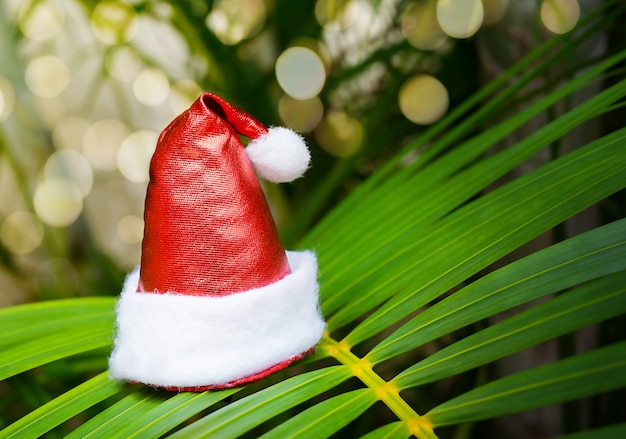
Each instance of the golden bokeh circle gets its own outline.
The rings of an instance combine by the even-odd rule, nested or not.
[[[280,99],[278,103],[278,112],[285,125],[299,132],[307,132],[311,131],[318,125],[322,118],[324,113],[324,109],[322,101],[316,96],[312,98],[304,100],[295,99],[285,94]]]
[[[399,105],[403,115],[416,124],[425,125],[432,124],[441,118],[447,111],[449,104],[449,98],[447,90],[443,84],[433,76],[425,74],[419,74],[406,81],[402,86],[399,92]]]
[[[211,11],[206,20],[206,24],[223,44],[230,45],[234,45],[256,34],[262,27],[265,21],[267,12],[265,4],[263,0],[216,0],[213,4]]]
[[[436,2],[412,2],[401,15],[401,28],[404,35],[408,42],[415,47],[422,50],[435,50],[443,46],[447,39],[447,35],[441,28],[437,19],[436,6]]]
[[[580,17],[580,6],[577,0],[543,0],[540,11],[541,20],[547,29],[556,34],[563,34],[568,32],[575,27]]]
[[[0,230],[0,240],[7,249],[15,254],[26,254],[31,252],[37,248],[42,242],[44,234],[44,230],[43,225],[39,218],[33,213],[24,211],[16,211],[7,216],[2,223]]]
[[[149,169],[150,161],[155,149],[158,137],[157,133],[147,130],[139,130],[130,134],[122,143],[117,153],[117,166],[119,171],[130,181],[138,183],[145,183],[149,181]]]
[[[324,86],[326,78],[325,68],[323,62],[317,53],[308,48],[299,46],[287,48],[277,59],[275,70],[277,81],[285,93],[296,99],[305,100],[317,96]]]
[[[355,4],[355,0],[317,0],[315,5],[314,12],[316,18],[319,24],[325,28],[331,30],[340,30],[345,29],[352,25],[357,18]]]
[[[351,156],[361,148],[363,142],[364,130],[361,122],[354,117],[347,113],[342,111],[332,111],[326,114],[314,131],[315,136],[320,146],[326,151],[334,156],[345,157]]]
[[[58,34],[62,29],[65,23],[65,11],[62,4],[59,0],[42,0],[34,2],[23,2],[18,13],[18,25],[25,36],[34,41],[44,41],[52,38]]]
[[[93,184],[93,171],[87,159],[80,151],[73,149],[63,149],[54,152],[47,160],[44,169],[44,178],[47,180],[53,180],[59,178],[65,178],[71,180],[81,192],[82,197],[86,197],[91,191]]]
[[[153,107],[158,106],[167,100],[170,93],[170,86],[168,78],[162,70],[154,68],[148,68],[141,71],[136,77],[132,85],[133,94],[137,100],[144,105]]]
[[[117,233],[123,243],[131,245],[137,244],[141,242],[143,237],[144,221],[140,217],[133,215],[127,215],[120,219],[117,225]]]
[[[57,57],[52,55],[45,55],[36,58],[29,63],[26,69],[25,78],[26,84],[33,94],[43,98],[52,98],[60,95],[67,87],[70,81],[70,71],[64,61]]]
[[[82,194],[80,190],[74,182],[65,178],[56,178],[52,179],[45,179],[36,188],[33,200],[35,211],[41,220],[46,224],[57,227],[63,227],[71,225],[78,217],[83,210]]]
[[[133,39],[137,32],[138,26],[137,14],[132,5],[126,2],[115,0],[102,0],[96,5],[91,16],[91,28],[95,37],[106,44],[113,45],[122,44],[128,42]]]
[[[105,66],[108,74],[112,77],[123,82],[131,82],[141,70],[142,62],[140,57],[135,49],[127,45],[119,45],[111,48],[107,53],[105,59]]]
[[[122,122],[116,119],[103,119],[93,123],[87,129],[83,138],[82,147],[83,152],[92,167],[98,170],[107,171],[111,171],[117,169],[117,155],[119,147],[130,133],[130,128]]]
[[[478,31],[483,21],[484,10],[481,0],[438,0],[436,9],[438,22],[442,30],[447,34],[452,37],[461,39],[468,38]]]

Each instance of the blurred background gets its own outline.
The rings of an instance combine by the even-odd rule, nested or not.
[[[158,134],[173,118],[189,106],[203,90],[215,92],[268,125],[285,125],[305,134],[313,155],[313,164],[306,177],[290,185],[264,186],[286,245],[291,246],[323,214],[427,126],[439,120],[451,108],[551,36],[567,32],[600,1],[580,0],[507,1],[503,0],[311,0],[292,2],[281,0],[134,0],[1,0],[0,11],[0,307],[40,300],[86,295],[116,295],[125,273],[139,263],[143,224],[142,216],[149,162]],[[591,58],[607,50],[613,30],[608,29],[575,56]]]

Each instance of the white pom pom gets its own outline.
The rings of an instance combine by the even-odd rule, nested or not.
[[[272,182],[279,183],[290,182],[302,176],[309,166],[310,154],[303,138],[295,132],[287,128],[281,127],[271,127],[266,134],[255,139],[248,144],[246,151],[257,173],[263,178]]]

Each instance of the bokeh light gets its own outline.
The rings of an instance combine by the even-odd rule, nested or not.
[[[436,9],[438,22],[442,30],[451,37],[458,38],[467,38],[473,35],[480,27],[482,23],[484,10],[481,0],[438,0]]]
[[[324,108],[322,103],[318,96],[304,100],[295,99],[285,94],[280,99],[278,103],[278,109],[280,117],[287,126],[299,132],[307,132],[311,131],[318,125],[322,118],[324,113]]]
[[[115,45],[125,43],[133,39],[137,31],[138,26],[137,21],[137,15],[134,9],[129,3],[115,0],[104,0],[99,2],[93,11],[91,18],[91,26],[94,36],[99,40],[110,45]]]
[[[324,66],[325,70],[329,68],[332,64],[333,60],[328,48],[325,43],[318,39],[307,37],[303,37],[295,39],[291,42],[290,47],[302,48],[306,48],[312,51],[321,61]],[[276,61],[276,59],[272,62]]]
[[[105,66],[109,75],[114,78],[123,82],[131,82],[137,75],[141,69],[142,63],[140,58],[136,51],[129,46],[122,45],[111,48],[107,53],[105,60]]]
[[[167,99],[170,92],[170,88],[168,78],[161,70],[150,68],[141,71],[134,80],[132,88],[135,98],[141,103],[147,106],[157,106],[162,104]]]
[[[317,20],[324,28],[331,30],[341,30],[346,28],[353,24],[357,17],[357,13],[356,2],[353,0],[317,0],[315,6],[314,12]]]
[[[443,46],[447,39],[447,36],[440,27],[437,19],[436,2],[427,1],[411,3],[403,13],[401,17],[401,26],[403,34],[409,43],[415,47],[422,50],[434,50]]]
[[[509,0],[482,0],[484,14],[483,21],[483,25],[494,25],[501,21],[508,9],[509,4]]]
[[[84,119],[74,116],[70,116],[63,119],[56,124],[52,132],[52,141],[56,149],[74,149],[81,150],[83,146],[83,140],[86,133],[90,126],[89,122]]]
[[[15,95],[14,90],[11,84],[4,76],[0,75],[0,121],[8,118],[12,113],[15,106]]]
[[[44,230],[43,225],[38,217],[31,212],[21,211],[16,211],[7,216],[0,227],[0,239],[5,247],[10,251],[16,254],[26,254],[31,252],[37,248],[42,242],[44,234]]]
[[[541,5],[540,13],[542,22],[547,29],[556,34],[563,34],[568,32],[574,28],[580,17],[580,7],[577,0],[544,0]]]
[[[278,58],[276,62],[276,77],[283,91],[294,98],[303,100],[312,98],[318,94],[322,89],[324,85],[326,77],[325,69],[322,61],[318,55],[310,49],[305,47],[291,47],[283,52]]]
[[[169,104],[175,114],[179,114],[191,106],[192,103],[199,97],[202,92],[201,87],[194,81],[190,79],[183,79],[172,85],[169,96]]]
[[[355,118],[345,112],[337,111],[333,111],[326,114],[314,132],[316,138],[321,147],[330,154],[341,157],[346,157],[351,155],[358,151],[362,145],[364,132],[361,123]]]
[[[402,112],[408,119],[417,124],[424,125],[433,123],[440,119],[448,109],[449,101],[448,92],[441,82],[432,76],[424,74],[419,74],[406,81],[402,86],[399,93],[399,105]]]
[[[57,227],[63,227],[72,224],[79,216],[83,208],[82,193],[77,185],[68,178],[45,178],[36,188],[33,200],[35,210],[40,219],[46,224]]]
[[[128,126],[119,120],[111,119],[103,119],[92,124],[87,130],[83,139],[83,151],[91,166],[98,170],[109,171],[117,169],[117,153],[121,144],[130,133]]]
[[[151,158],[156,146],[158,135],[152,131],[142,130],[131,133],[122,143],[117,154],[117,166],[120,172],[130,181],[140,183],[149,182],[149,166]]]
[[[255,34],[261,29],[265,21],[266,15],[266,8],[263,0],[216,0],[213,4],[211,12],[207,17],[206,24],[215,34],[220,41],[227,45],[234,45]]]
[[[117,225],[117,231],[118,235],[123,242],[127,244],[132,245],[140,243],[143,239],[144,221],[140,218],[134,215],[127,215],[120,219]]]
[[[47,55],[36,58],[27,65],[25,80],[28,87],[35,95],[45,98],[50,98],[58,96],[65,90],[69,83],[70,79],[70,71],[64,62],[56,56]]]
[[[18,14],[18,23],[23,34],[32,40],[37,41],[43,41],[51,38],[58,34],[63,28],[65,20],[65,13],[63,6],[59,0],[43,0],[35,2],[23,2]]]
[[[87,196],[91,191],[93,183],[93,171],[88,161],[82,153],[73,149],[65,149],[54,152],[48,159],[44,168],[44,178],[47,180],[53,180],[61,178],[65,178],[74,182],[80,191],[83,197]]]
[[[62,120],[66,117],[67,111],[67,101],[60,96],[56,96],[51,98],[41,98],[38,102],[38,110],[39,121],[45,126],[50,128],[54,127]]]

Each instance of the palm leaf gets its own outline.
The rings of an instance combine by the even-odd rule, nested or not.
[[[124,384],[108,379],[108,372],[104,372],[83,383],[35,410],[2,431],[0,435],[7,438],[38,437],[42,435],[66,420],[122,390]]]
[[[562,439],[611,439],[624,436],[626,433],[626,423],[621,423],[623,424],[618,424],[607,427],[589,430],[572,434],[567,435],[562,437]]]
[[[342,367],[332,367],[294,377],[242,399],[223,409],[219,410],[178,432],[174,437],[231,437],[237,437],[251,428],[272,417],[333,387],[350,377],[349,371]]]
[[[586,353],[512,375],[490,383],[459,396],[434,408],[425,415],[435,426],[439,426],[459,423],[526,410],[599,393],[603,391],[626,385],[626,376],[623,372],[626,365],[626,343],[621,342]]]
[[[369,352],[367,358],[375,364],[403,353],[465,326],[503,311],[573,286],[626,268],[626,220],[620,220],[562,242],[510,264],[474,282],[452,295],[422,312],[380,343]]]
[[[7,329],[3,341],[3,360],[0,366],[0,380],[16,374],[61,358],[109,345],[112,340],[111,330],[114,316],[113,309],[113,298],[89,298],[87,299],[74,299],[25,305],[1,310],[0,327]]]
[[[169,398],[143,389],[137,389],[121,400],[100,413],[73,431],[68,437],[82,438],[113,437],[139,437],[146,435],[157,438],[162,430],[167,431],[202,410],[226,398],[237,391],[237,389],[218,393],[206,393],[197,394],[183,393]]]
[[[439,351],[414,365],[393,380],[399,388],[406,388],[444,378],[471,369],[580,328],[626,313],[626,270],[587,284],[465,338]]]
[[[373,286],[329,319],[329,327],[338,326],[355,318],[355,307],[362,313],[386,299],[391,292],[399,291],[393,298],[352,331],[347,340],[349,344],[353,345],[381,331],[458,284],[532,238],[560,223],[574,214],[620,189],[626,176],[624,138],[626,131],[622,130],[580,149],[465,206],[434,225],[430,230],[420,230],[420,236],[412,239],[408,236],[402,241],[410,243],[397,254],[381,254],[387,261],[386,268],[368,275],[367,281]],[[400,258],[410,250],[412,258]],[[364,282],[354,285],[363,291]],[[409,285],[418,285],[416,290]]]
[[[398,439],[410,437],[411,434],[406,424],[399,422],[395,422],[390,424],[389,424],[372,431],[369,433],[363,436],[363,439]]]
[[[287,436],[297,438],[309,438],[328,437],[362,414],[366,409],[377,401],[376,396],[372,389],[358,389],[333,397],[306,410],[262,436],[267,439],[274,438],[283,438]]]
[[[567,58],[573,46],[585,42],[620,13],[609,1],[589,16],[579,34],[554,38],[466,101],[421,136],[416,136],[375,174],[326,215],[302,240],[301,245],[317,249],[320,265],[322,305],[329,327],[314,355],[286,371],[247,387],[229,390],[173,394],[110,380],[106,371],[94,367],[85,374],[82,383],[51,399],[0,431],[0,437],[36,437],[65,431],[63,424],[81,415],[85,420],[69,437],[238,437],[245,435],[272,437],[325,437],[350,431],[350,423],[365,419],[371,409],[384,405],[392,418],[365,435],[369,438],[434,437],[436,428],[481,420],[587,397],[626,386],[626,344],[620,342],[476,386],[439,404],[426,400],[416,404],[400,391],[411,389],[428,396],[429,383],[455,376],[573,331],[626,314],[626,220],[622,219],[571,238],[485,274],[484,270],[527,242],[626,187],[626,129],[619,129],[496,189],[489,190],[508,173],[579,126],[621,106],[626,92],[626,80],[616,80],[617,68],[626,57],[623,49],[575,75],[558,88],[542,90],[543,96],[527,94],[524,87]],[[36,303],[0,310],[0,380],[30,378],[33,369],[57,363],[75,364],[83,354],[98,355],[113,342],[114,299],[93,297]],[[492,149],[512,131],[605,78],[613,84],[555,119],[513,146],[493,154]],[[185,36],[191,48],[209,44],[213,55],[222,54],[229,68],[236,68],[236,57],[220,44],[192,9],[177,9],[172,19],[189,31]],[[320,210],[333,186],[350,167],[344,161],[333,171],[334,181],[313,196],[316,202],[300,216],[299,227],[304,227]],[[477,330],[471,325],[540,298],[549,298],[499,323]],[[442,337],[453,338],[447,346],[424,358],[419,347]],[[570,437],[606,437],[626,431],[622,424]],[[254,86],[249,84],[240,89],[226,80],[223,87],[244,98]],[[420,153],[414,162],[407,162],[407,154]],[[466,336],[450,336],[461,329]]]

